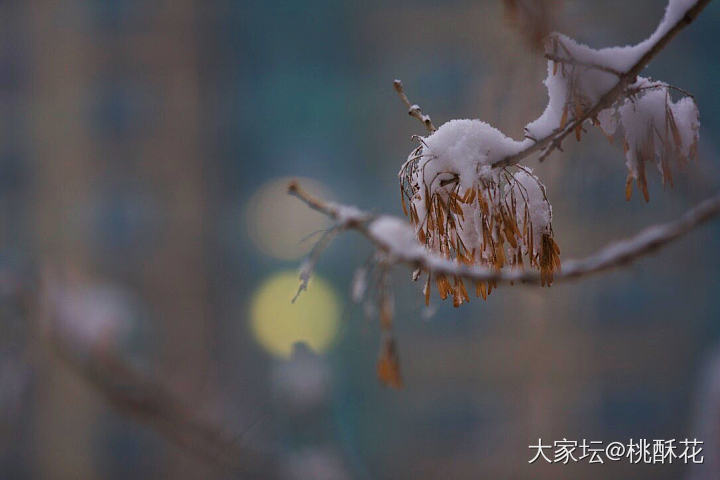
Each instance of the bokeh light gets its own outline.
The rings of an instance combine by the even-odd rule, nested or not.
[[[321,214],[310,209],[297,199],[287,194],[287,186],[293,178],[289,177],[281,177],[268,182],[259,188],[249,201],[246,210],[246,215],[248,234],[257,248],[266,254],[279,259],[291,260],[299,258],[309,252],[313,244],[312,239],[302,241],[308,235],[319,230],[326,229],[329,225],[328,220]],[[329,190],[318,182],[304,178],[294,178],[300,182],[307,191],[325,198],[330,198]]]
[[[268,278],[253,295],[251,306],[251,328],[253,336],[260,345],[271,354],[284,358],[290,358],[295,342],[305,342],[315,353],[324,353],[337,337],[340,311],[340,304],[337,294],[327,282],[315,275],[307,290],[303,292],[293,304],[291,300],[298,288],[298,274],[294,271],[286,271]]]

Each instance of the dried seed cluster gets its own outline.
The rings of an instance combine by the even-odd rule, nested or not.
[[[692,96],[663,82],[637,77],[614,104],[598,113],[591,121],[602,130],[612,143],[616,130],[621,127],[628,174],[625,189],[626,199],[631,199],[633,179],[647,202],[649,198],[646,171],[647,164],[655,164],[662,177],[663,185],[672,185],[673,181],[671,167],[673,162],[682,167],[696,156],[699,127],[699,112]],[[562,35],[551,35],[546,41],[546,55],[550,62],[548,84],[551,95],[564,96],[559,121],[559,130],[565,129],[568,123],[585,115],[598,100],[598,94],[606,87],[601,80],[613,80],[619,77],[619,71],[600,61],[604,59],[602,52],[589,49]],[[575,139],[580,140],[583,132],[582,123],[575,126]],[[679,92],[684,96],[676,102],[672,100],[672,91]]]
[[[499,270],[505,267],[524,268],[526,263],[531,267],[540,270],[543,285],[551,285],[554,272],[560,269],[559,249],[553,238],[551,223],[551,209],[543,184],[525,167],[513,167],[498,169],[483,169],[472,179],[463,178],[463,173],[442,171],[428,177],[427,172],[433,170],[432,162],[436,160],[430,147],[424,141],[411,154],[400,173],[402,209],[416,229],[418,241],[428,249],[456,262],[468,265],[479,265]],[[470,299],[462,278],[428,274],[424,288],[425,300],[428,304],[433,280],[442,299],[451,297],[456,307]],[[475,296],[486,298],[497,285],[493,282],[475,282]]]
[[[696,157],[699,125],[697,108],[692,97],[685,97],[673,103],[670,93],[670,87],[662,82],[648,82],[647,85],[635,87],[622,104],[615,108],[624,132],[623,144],[628,170],[628,175],[626,183],[626,200],[630,199],[632,192],[632,183],[634,179],[645,200],[649,200],[646,172],[646,165],[655,164],[662,177],[663,185],[673,185],[671,165],[674,161],[680,168]]]

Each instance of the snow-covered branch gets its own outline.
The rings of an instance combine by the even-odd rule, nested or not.
[[[592,55],[589,48],[581,45],[576,54],[593,56],[596,60],[590,68],[605,70],[616,78],[609,89],[605,89],[595,102],[580,111],[576,117],[566,124],[550,121],[551,113],[558,116],[557,108],[552,105],[552,91],[549,91],[551,98],[548,108],[540,118],[527,126],[537,128],[541,133],[530,132],[531,136],[524,141],[521,149],[495,162],[492,167],[499,168],[516,164],[532,154],[543,151],[543,158],[547,157],[551,151],[559,147],[563,139],[574,132],[579,132],[585,122],[596,118],[601,111],[613,105],[625,92],[627,88],[637,81],[637,76],[660,51],[684,28],[690,24],[707,5],[711,0],[670,0],[664,17],[653,34],[646,40],[632,47],[618,47],[592,51],[599,55]],[[566,61],[586,63],[583,59],[567,58]],[[551,63],[557,60],[551,58],[549,68],[551,73],[557,68]],[[623,72],[618,77],[617,72]]]
[[[458,277],[473,282],[522,283],[536,285],[541,285],[541,274],[535,271],[515,269],[505,269],[499,270],[463,264],[451,261],[427,249],[416,240],[413,227],[401,218],[384,215],[377,216],[353,207],[324,201],[305,192],[298,183],[292,182],[288,192],[334,220],[338,229],[345,230],[357,230],[369,240],[383,257],[383,263],[390,265],[402,264],[411,268],[430,272],[432,276]],[[561,270],[554,275],[554,281],[568,281],[627,265],[661,248],[720,214],[720,193],[702,202],[673,221],[649,227],[633,236],[613,243],[584,258],[564,261]]]

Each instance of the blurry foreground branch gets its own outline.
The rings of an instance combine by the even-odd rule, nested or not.
[[[53,328],[49,334],[52,349],[64,361],[65,365],[77,374],[105,400],[122,414],[128,416],[159,434],[163,438],[185,450],[207,464],[242,478],[273,478],[269,457],[247,445],[242,445],[220,427],[200,418],[189,406],[163,385],[162,381],[140,370],[107,349],[91,348],[85,351],[79,350],[61,333]]]

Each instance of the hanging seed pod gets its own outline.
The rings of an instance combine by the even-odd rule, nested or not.
[[[524,256],[529,266],[542,271],[544,285],[552,282],[552,274],[560,268],[559,256],[550,245],[556,245],[552,239],[551,208],[546,196],[544,187],[528,168],[519,166],[500,169],[485,168],[479,159],[475,168],[464,169],[462,162],[447,158],[448,152],[472,151],[464,148],[470,133],[486,134],[489,127],[480,121],[451,121],[423,140],[422,144],[412,152],[400,173],[403,201],[406,197],[411,202],[405,209],[421,243],[439,255],[463,265],[475,265],[498,270],[508,267],[524,268]],[[442,300],[452,296],[455,307],[470,300],[461,278],[454,278],[452,285],[445,275],[435,275],[436,287]],[[495,284],[480,282],[475,284],[477,296],[487,298]],[[430,275],[424,289],[425,299],[429,302]],[[473,151],[483,151],[480,145]],[[461,130],[453,132],[448,126]]]
[[[402,388],[403,384],[400,368],[400,364],[396,341],[392,336],[388,335],[382,341],[380,352],[377,365],[377,375],[379,380],[385,385],[394,388]]]

